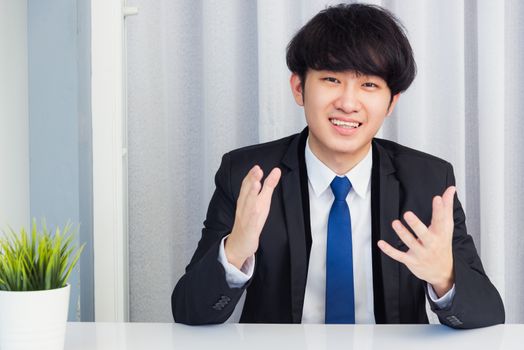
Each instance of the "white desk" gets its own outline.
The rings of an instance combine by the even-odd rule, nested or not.
[[[455,330],[439,325],[359,325],[355,326],[319,325],[228,324],[209,326],[187,326],[178,324],[158,323],[68,323],[65,350],[121,350],[125,349],[134,350],[142,349],[153,350],[175,350],[179,349],[198,350],[202,349],[211,350],[253,350],[302,349],[306,350],[349,349],[365,350],[369,349],[386,350],[400,349],[405,350],[430,350],[434,349],[445,350],[454,349],[467,350],[524,349],[524,325],[502,325],[474,330]]]

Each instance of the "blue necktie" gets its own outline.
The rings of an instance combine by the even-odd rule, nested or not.
[[[353,266],[352,259],[352,242],[351,221],[349,209],[346,198],[352,186],[348,178],[336,176],[330,185],[335,198],[329,214],[328,225],[326,267],[326,297],[325,324],[355,324],[354,297]]]

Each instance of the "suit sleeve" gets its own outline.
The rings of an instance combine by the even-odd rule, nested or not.
[[[430,301],[432,310],[438,315],[440,322],[454,328],[475,328],[504,323],[505,319],[505,311],[500,295],[485,273],[471,236],[467,234],[465,222],[465,215],[457,196],[455,194],[454,205],[454,220],[455,224],[453,238],[454,273],[456,293],[450,306],[444,309],[438,309],[434,303]],[[456,185],[452,167],[448,164],[447,181],[447,186]]]
[[[224,267],[218,260],[219,248],[222,238],[231,232],[234,221],[236,206],[236,198],[233,198],[231,183],[230,159],[227,153],[223,158],[215,177],[216,188],[209,205],[200,242],[185,272],[176,285],[171,298],[172,310],[175,322],[193,325],[223,323],[229,318],[248,283],[241,288],[230,288],[226,280]]]

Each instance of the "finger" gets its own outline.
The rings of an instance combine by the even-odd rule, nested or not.
[[[265,201],[270,202],[272,194],[275,188],[276,187],[281,176],[281,170],[278,168],[274,168],[267,177],[264,182],[264,184],[259,196],[261,200]]]
[[[456,189],[454,186],[449,186],[445,191],[441,198],[440,203],[438,203],[439,208],[438,220],[436,220],[436,224],[438,229],[438,232],[442,232],[449,231],[449,226],[454,224],[453,212],[454,200]]]
[[[406,265],[409,260],[409,256],[406,253],[399,250],[393,247],[388,243],[383,240],[379,240],[377,244],[378,246],[382,251],[384,253],[391,258]]]
[[[443,199],[439,196],[434,196],[432,203],[432,215],[431,224],[433,231],[437,232],[441,232],[445,227],[446,212],[444,206]]]
[[[394,230],[398,236],[402,241],[409,249],[417,250],[420,248],[420,244],[412,233],[398,220],[394,220],[392,223],[392,226]]]
[[[409,211],[404,214],[404,219],[405,219],[407,223],[413,231],[423,243],[428,243],[431,239],[430,235],[429,234],[427,226],[413,213],[413,212]]]
[[[442,196],[444,206],[445,206],[450,214],[453,214],[453,211],[454,199],[456,191],[456,187],[455,186],[451,186],[446,189],[446,190]]]
[[[252,212],[254,207],[257,205],[258,196],[261,190],[262,186],[261,182],[255,174],[253,174],[252,182],[250,184],[250,188],[249,186],[248,191],[243,204],[243,209],[249,212]]]
[[[237,208],[244,208],[246,202],[247,196],[248,198],[250,192],[254,190],[253,187],[254,181],[255,183],[260,176],[261,179],[261,173],[263,173],[259,166],[256,165],[250,169],[250,170],[244,178],[241,185],[239,196],[237,200]]]

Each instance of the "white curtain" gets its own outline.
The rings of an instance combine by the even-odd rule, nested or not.
[[[180,1],[164,0],[136,0],[131,4],[139,7],[140,14],[127,20],[129,172],[129,191],[130,315],[132,321],[171,321],[170,294],[196,247],[208,202],[214,189],[213,178],[223,153],[242,146],[280,138],[300,131],[305,125],[303,111],[294,104],[288,84],[290,74],[285,64],[285,46],[297,29],[326,5],[338,3],[318,0],[221,0]],[[517,0],[498,1],[482,0],[384,0],[371,2],[389,8],[405,25],[415,53],[419,73],[410,89],[402,96],[396,111],[385,123],[379,136],[434,154],[451,162],[455,169],[459,196],[466,210],[469,233],[473,236],[487,272],[504,298],[508,323],[524,322],[524,233],[524,155],[524,119],[521,114],[524,104],[524,2]]]

